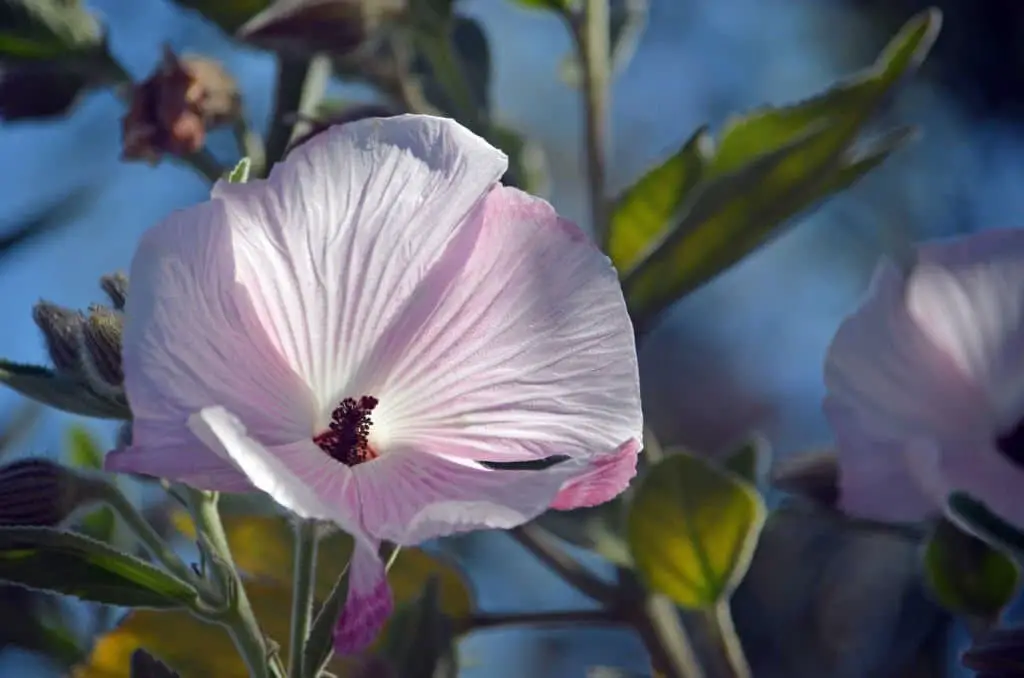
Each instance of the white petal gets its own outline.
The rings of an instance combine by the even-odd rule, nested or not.
[[[212,201],[175,213],[144,235],[131,265],[131,292],[126,305],[123,350],[126,391],[136,422],[133,447],[156,453],[166,445],[199,446],[184,424],[190,413],[211,405],[223,404],[247,422],[253,434],[266,444],[279,444],[310,436],[316,414],[308,388],[285,361],[255,312],[248,291],[236,282],[231,219],[222,202]]]
[[[624,442],[642,439],[642,418],[633,331],[616,273],[609,261],[576,226],[558,217],[549,204],[512,188],[496,187],[468,220],[449,250],[381,339],[359,376],[360,391],[376,395],[381,401],[374,413],[374,441],[385,450],[394,445],[425,446],[477,460],[508,461],[560,455],[579,457],[615,453]]]
[[[866,427],[873,436],[892,439],[943,434],[955,435],[963,430],[987,426],[986,404],[976,385],[970,381],[953,359],[926,337],[908,312],[904,279],[889,262],[879,265],[867,297],[861,307],[842,323],[828,351],[825,369],[825,380],[829,395],[835,402],[856,412],[859,425]]]
[[[1011,427],[1024,415],[1024,229],[985,232],[954,240],[932,243],[921,247],[918,263],[908,281],[907,302],[911,314],[926,335],[984,390],[989,404],[997,416],[996,428]]]
[[[357,395],[347,379],[445,251],[465,216],[507,169],[507,156],[451,119],[408,115],[382,119],[368,119],[331,128],[298,147],[274,168],[268,180],[240,184],[218,183],[213,194],[230,203],[238,281],[250,291],[259,317],[293,367],[313,389],[323,413],[329,412],[343,395]]]
[[[237,417],[220,407],[205,408],[189,418],[188,425],[207,446],[233,461],[255,487],[265,492],[278,503],[301,517],[332,521],[357,539],[364,538],[359,521],[359,499],[349,468],[329,457],[310,440],[268,449],[247,435],[245,427]]]
[[[371,537],[405,545],[415,545],[427,540],[456,533],[481,529],[509,529],[531,520],[549,507],[565,482],[585,471],[585,465],[576,461],[568,461],[541,471],[523,471],[493,470],[419,449],[399,449],[353,469],[362,505],[363,527]]]

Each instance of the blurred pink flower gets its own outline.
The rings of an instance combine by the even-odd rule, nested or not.
[[[887,261],[879,265],[865,303],[841,325],[829,351],[824,375],[828,391],[824,409],[836,434],[840,461],[840,505],[849,513],[866,518],[899,522],[920,520],[940,513],[949,491],[967,491],[1009,522],[1024,526],[1024,230],[1000,230],[921,245],[908,275]]]
[[[407,115],[335,126],[298,147],[263,180],[214,186],[212,200],[176,213],[145,234],[132,264],[124,334],[125,386],[134,416],[132,445],[108,456],[107,468],[180,480],[198,487],[228,491],[263,490],[297,515],[333,521],[355,537],[348,601],[334,636],[339,652],[353,652],[369,644],[391,609],[391,596],[377,552],[381,539],[407,546],[464,530],[515,527],[553,506],[563,509],[602,503],[621,493],[633,476],[643,428],[633,332],[614,269],[576,226],[558,217],[548,203],[497,183],[508,165],[505,155],[450,119]],[[556,455],[570,458],[545,470],[492,470],[480,462],[523,462]]]

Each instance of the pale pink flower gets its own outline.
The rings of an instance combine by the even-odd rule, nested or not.
[[[890,262],[880,264],[864,304],[843,322],[829,350],[824,374],[828,391],[824,408],[835,432],[839,449],[841,507],[853,515],[887,521],[916,521],[940,514],[950,491],[964,491],[984,502],[1003,519],[1024,526],[1024,230],[999,230],[921,245],[907,275]]]
[[[354,652],[371,641],[391,609],[391,597],[377,551],[381,539],[407,546],[468,529],[515,527],[551,507],[563,509],[602,503],[622,492],[634,474],[643,427],[633,333],[616,274],[606,257],[544,201],[498,183],[507,166],[506,156],[452,120],[423,116],[362,120],[329,129],[298,147],[264,181],[214,186],[212,200],[176,213],[145,234],[132,263],[124,333],[125,388],[134,416],[132,446],[109,455],[106,467],[179,480],[201,488],[241,491],[258,488],[298,515],[333,521],[355,537],[348,600],[334,636],[339,651]],[[480,462],[522,462],[557,456],[570,458],[543,471],[489,469]]]

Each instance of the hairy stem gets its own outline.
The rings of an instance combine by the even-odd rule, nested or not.
[[[246,665],[252,678],[285,678],[286,674],[279,658],[268,651],[266,641],[256,619],[246,592],[233,560],[218,508],[218,494],[189,489],[189,502],[198,532],[206,537],[206,542],[212,550],[211,565],[221,570],[219,574],[232,583],[233,600],[230,607],[220,619],[220,623],[226,627]]]
[[[289,671],[288,675],[292,678],[301,678],[304,674],[303,659],[305,646],[311,626],[315,579],[317,546],[317,526],[314,520],[296,520],[294,527],[294,536],[293,600],[292,604],[290,638]]]
[[[653,667],[665,678],[704,678],[704,672],[697,659],[688,635],[679,618],[677,610],[670,600],[660,595],[648,595],[633,620],[633,625],[640,635],[650,655]]]

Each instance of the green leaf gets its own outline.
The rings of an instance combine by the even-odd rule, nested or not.
[[[455,16],[435,27],[424,26],[416,31],[416,43],[419,49],[412,68],[421,80],[424,96],[431,105],[462,122],[479,133],[486,132],[481,123],[487,119],[490,106],[491,53],[486,35],[477,20],[467,17]]]
[[[191,604],[196,598],[196,591],[189,585],[145,562],[83,535],[48,528],[32,527],[0,527],[0,580],[29,588],[74,596],[83,600],[128,607],[173,608]]]
[[[784,223],[838,190],[848,186],[875,167],[910,137],[911,129],[895,129],[862,150],[856,149],[857,134],[899,83],[917,68],[933,44],[940,24],[940,13],[932,10],[912,19],[887,47],[874,67],[814,98],[791,106],[765,109],[727,123],[717,149],[706,162],[701,180],[695,187],[673,186],[665,190],[684,192],[678,207],[683,217],[671,227],[658,228],[640,221],[638,241],[647,233],[656,233],[642,246],[633,245],[619,260],[628,261],[635,250],[645,253],[624,275],[624,287],[631,312],[640,332],[669,304],[704,284],[776,236]],[[616,228],[620,231],[632,228],[625,217]]]
[[[243,157],[229,174],[227,180],[231,183],[246,183],[249,178],[251,166],[251,160],[247,157]]]
[[[95,393],[82,383],[43,367],[13,363],[8,361],[0,360],[0,382],[23,395],[36,401],[67,412],[84,416],[106,419],[127,420],[131,418],[131,413],[126,403],[104,397]]]
[[[196,11],[207,19],[220,27],[227,33],[232,34],[248,21],[266,8],[271,4],[271,0],[174,0],[175,3],[185,8]]]
[[[93,470],[101,470],[103,466],[104,453],[94,435],[85,426],[71,425],[66,432],[65,457],[69,466]],[[80,517],[77,521],[76,531],[102,542],[111,543],[115,537],[116,523],[115,512],[108,506],[101,506]]]
[[[925,547],[924,556],[925,579],[937,601],[952,612],[995,622],[1005,607],[1012,601],[1018,589],[1020,573],[1017,565],[1007,556],[987,543],[962,530],[949,521],[944,520],[939,522]]]
[[[754,487],[733,474],[690,454],[676,451],[650,467],[639,483],[627,515],[627,537],[637,571],[652,589],[667,596],[680,606],[693,609],[706,609],[727,598],[745,575],[766,517],[766,510],[762,499]]]
[[[13,59],[46,60],[65,58],[82,51],[90,51],[102,44],[102,30],[96,19],[76,0],[0,0],[0,58]]]
[[[765,481],[771,462],[771,448],[767,439],[760,435],[753,435],[744,443],[735,450],[726,455],[723,460],[723,465],[725,469],[735,474],[755,486],[761,486]]]
[[[949,518],[962,528],[998,548],[1014,554],[1019,558],[1024,558],[1024,533],[997,516],[982,502],[962,492],[953,492],[947,501],[947,513]]]
[[[666,232],[672,219],[678,216],[684,200],[702,179],[714,152],[714,144],[706,127],[702,127],[687,140],[678,151],[655,167],[619,197],[613,213],[609,234],[608,253],[619,272],[627,272],[634,266],[649,247]]]

